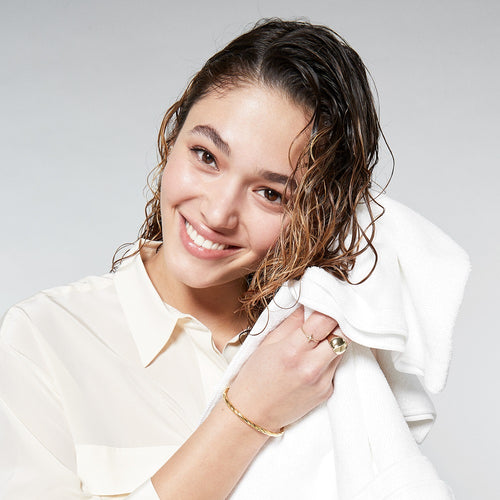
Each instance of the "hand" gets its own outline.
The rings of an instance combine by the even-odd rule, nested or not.
[[[233,405],[248,418],[263,427],[275,431],[299,419],[332,395],[334,373],[343,355],[336,355],[328,341],[335,336],[341,336],[348,342],[335,320],[315,311],[304,323],[302,306],[300,307],[271,332],[266,337],[245,363],[231,385],[228,396]],[[304,332],[320,342],[308,341]]]

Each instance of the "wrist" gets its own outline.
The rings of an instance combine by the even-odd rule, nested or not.
[[[264,435],[271,437],[278,437],[283,435],[285,428],[281,427],[280,429],[275,431],[268,428],[264,427],[253,421],[242,413],[241,411],[234,406],[230,400],[228,395],[229,387],[227,387],[223,393],[223,398],[226,405],[235,415],[247,425],[256,431]]]
[[[259,448],[267,442],[270,437],[257,431],[249,426],[234,414],[225,402],[222,396],[211,413],[223,426],[227,433],[237,437],[238,442],[243,442],[252,447],[254,446]]]

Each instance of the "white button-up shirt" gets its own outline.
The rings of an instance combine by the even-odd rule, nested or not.
[[[211,332],[193,317],[178,311],[162,301],[149,278],[139,254],[125,260],[115,273],[88,277],[68,285],[45,290],[9,309],[3,319],[0,331],[0,498],[7,500],[49,499],[54,500],[111,498],[159,499],[149,479],[186,440],[196,428],[218,381],[240,345],[238,334],[219,352],[213,342]]]

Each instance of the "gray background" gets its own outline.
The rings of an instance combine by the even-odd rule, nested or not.
[[[459,498],[498,499],[494,486],[498,472],[498,379],[496,365],[499,349],[497,318],[492,305],[499,274],[498,241],[498,170],[499,9],[497,1],[288,1],[273,0],[242,3],[231,1],[186,2],[150,1],[1,1],[0,6],[0,123],[1,311],[35,291],[108,271],[113,252],[121,243],[134,240],[143,218],[145,178],[156,162],[155,139],[162,115],[205,59],[261,16],[302,17],[328,25],[343,35],[362,56],[378,87],[382,127],[396,157],[396,171],[387,193],[427,217],[463,246],[471,256],[473,269],[455,331],[454,354],[446,391],[434,398],[439,416],[423,448]],[[385,152],[378,171],[379,183],[387,180],[391,164]]]

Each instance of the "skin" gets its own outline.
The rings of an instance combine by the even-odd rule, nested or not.
[[[145,264],[149,275],[162,298],[178,309],[195,316],[214,332],[214,343],[221,347],[238,332],[247,326],[244,318],[233,313],[239,306],[238,298],[244,289],[244,276],[254,270],[277,238],[285,221],[281,201],[285,194],[284,180],[293,174],[288,155],[294,165],[307,140],[307,132],[300,134],[307,125],[308,117],[305,112],[276,91],[258,85],[246,85],[207,95],[192,107],[171,151],[162,177],[161,206],[163,237],[163,247]],[[186,235],[186,221],[206,240],[231,247],[222,250],[201,249]]]
[[[275,241],[286,222],[279,199],[286,194],[282,179],[291,175],[292,167],[307,140],[307,132],[299,135],[308,122],[307,113],[275,90],[256,85],[245,85],[207,95],[193,106],[169,156],[162,180],[161,201],[163,244],[159,251],[144,249],[142,256],[147,271],[161,298],[177,308],[196,317],[211,330],[215,344],[221,351],[228,340],[246,326],[245,318],[235,313],[239,306],[238,298],[244,288],[244,277],[255,268]],[[235,407],[251,420],[268,429],[276,431],[295,422],[332,395],[334,374],[340,360],[325,339],[342,334],[335,320],[316,312],[304,322],[303,309],[299,308],[265,338],[243,366],[231,385],[228,396]],[[221,399],[207,418],[152,478],[153,485],[161,499],[225,499],[269,438],[251,428],[236,417]],[[197,236],[186,225],[186,220],[202,238],[198,243],[208,239],[212,248],[200,248],[189,236]],[[319,341],[308,342],[302,329]]]

